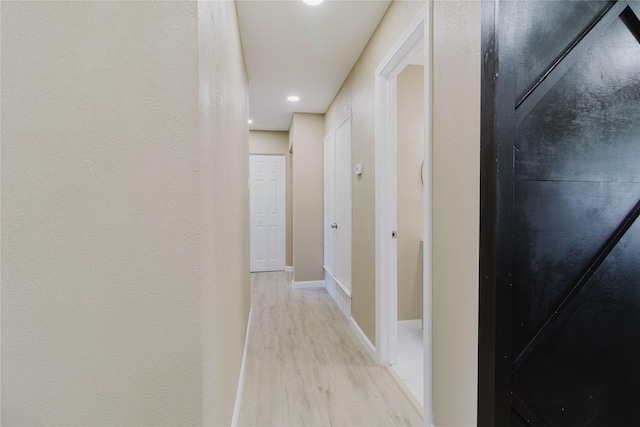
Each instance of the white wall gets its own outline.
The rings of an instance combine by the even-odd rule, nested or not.
[[[248,254],[246,244],[247,194],[234,187],[236,178],[246,188],[248,141],[246,122],[246,81],[232,2],[2,2],[2,290],[2,425],[176,426],[230,424],[248,310]],[[234,170],[229,188],[223,179],[216,167]],[[233,206],[233,215],[225,214],[225,207]],[[208,104],[214,113],[206,122]]]

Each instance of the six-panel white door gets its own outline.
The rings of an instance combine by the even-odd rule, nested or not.
[[[250,268],[252,272],[285,270],[285,244],[286,238],[285,215],[285,165],[284,156],[266,155],[250,155],[250,225],[251,229],[250,236]]]

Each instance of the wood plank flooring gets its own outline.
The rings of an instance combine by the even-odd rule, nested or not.
[[[291,272],[252,273],[251,284],[253,316],[249,339],[243,398],[240,411],[239,425],[260,427],[277,426],[422,426],[422,417],[403,394],[386,368],[377,366],[365,352],[350,324],[324,289],[290,289]]]

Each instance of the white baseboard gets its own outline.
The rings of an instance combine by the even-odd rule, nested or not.
[[[374,362],[378,363],[377,362],[376,348],[371,342],[366,335],[361,329],[353,317],[350,317],[350,321],[356,332],[356,334],[363,345],[365,349]]]
[[[319,280],[315,281],[302,281],[298,282],[294,281],[292,283],[292,288],[296,289],[313,288],[321,288],[325,287],[325,281],[323,280]]]
[[[351,297],[349,294],[345,293],[343,289],[335,279],[335,277],[325,268],[325,288],[329,294],[336,303],[341,311],[344,315],[348,321],[351,317]]]
[[[332,277],[325,269],[325,288],[331,297],[332,297],[335,301],[337,297],[336,290],[336,285],[334,281],[333,282]]]
[[[231,425],[231,427],[237,427],[239,419],[239,414],[242,401],[245,372],[246,363],[250,329],[251,329],[252,312],[252,308],[250,308],[248,319],[242,360],[238,383],[234,408]]]
[[[323,267],[325,271],[332,279],[335,283],[342,291],[347,297],[351,298],[351,290],[336,277],[325,267]]]
[[[399,321],[397,322],[398,326],[399,329],[408,330],[422,330],[423,326],[422,319],[415,319],[411,320],[407,320]]]
[[[285,266],[285,272],[293,272],[294,270],[293,266]]]
[[[394,366],[385,366],[385,367],[407,399],[409,400],[414,408],[417,412],[421,419],[424,417],[424,410],[423,405],[408,387],[402,378],[401,378],[393,367]]]

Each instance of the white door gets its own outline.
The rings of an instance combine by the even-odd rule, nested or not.
[[[251,258],[250,267],[252,272],[285,270],[285,243],[286,239],[285,216],[285,165],[284,156],[262,155],[250,155],[250,254]]]
[[[351,271],[352,185],[351,156],[351,120],[349,116],[339,124],[337,128],[326,136],[324,149],[325,195],[325,267],[330,272],[349,295],[351,290]]]
[[[351,122],[350,117],[337,128],[335,135],[335,203],[334,209],[335,215],[334,219],[335,229],[335,251],[334,266],[336,278],[351,291],[351,262],[352,192],[351,149]]]
[[[325,187],[324,196],[324,224],[325,228],[324,239],[324,260],[325,268],[334,275],[334,260],[335,234],[333,225],[335,220],[334,204],[335,198],[335,134],[333,133],[325,138],[324,153],[324,183]]]

